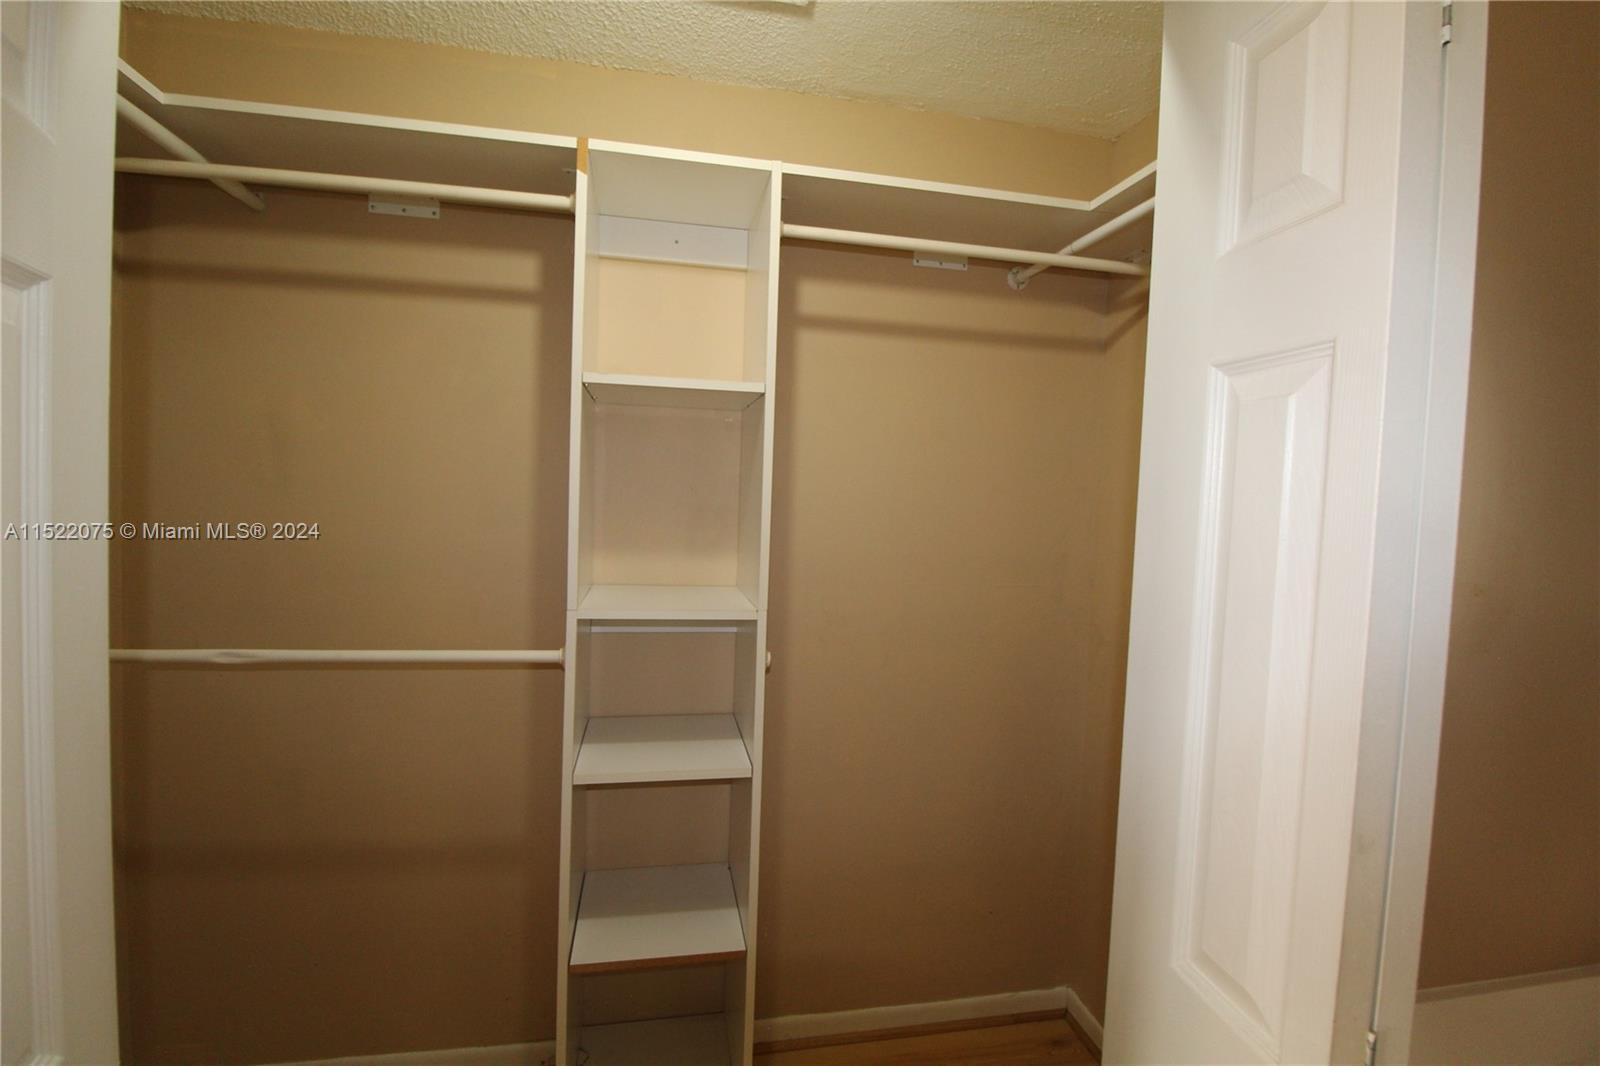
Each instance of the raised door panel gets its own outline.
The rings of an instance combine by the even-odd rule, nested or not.
[[[1344,3],[1283,5],[1228,43],[1228,72],[1222,252],[1284,229],[1340,203],[1343,197],[1350,47],[1350,8]]]
[[[1213,370],[1209,420],[1213,431],[1207,487],[1200,602],[1193,746],[1185,772],[1183,870],[1174,953],[1184,976],[1268,1058],[1278,1057],[1290,956],[1311,686],[1311,646],[1322,523],[1332,345],[1217,366]]]

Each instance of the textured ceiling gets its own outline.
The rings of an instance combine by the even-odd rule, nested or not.
[[[1114,138],[1156,108],[1160,47],[1160,4],[1055,0],[1051,2],[916,0],[816,0],[810,3],[727,0],[390,0],[290,2],[279,0],[129,0],[131,6],[169,13],[272,24],[438,44],[920,108]]]

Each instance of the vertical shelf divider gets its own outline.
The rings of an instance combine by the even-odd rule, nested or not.
[[[573,772],[587,717],[587,699],[580,706],[578,674],[588,663],[587,635],[580,637],[577,608],[592,581],[588,552],[583,546],[590,506],[588,469],[591,449],[586,431],[582,382],[586,332],[592,333],[591,300],[586,297],[591,247],[597,224],[590,195],[587,139],[579,139],[576,152],[572,336],[570,358],[572,380],[569,437],[568,540],[565,643],[568,653],[564,671],[561,771],[562,775],[558,903],[558,962],[556,978],[556,1065],[561,1066],[578,1061],[576,1042],[579,1032],[579,997],[574,994],[568,964],[581,894],[585,846],[586,806],[584,794],[573,787]]]

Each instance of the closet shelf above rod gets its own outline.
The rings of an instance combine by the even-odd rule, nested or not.
[[[1153,196],[1075,240],[1061,249],[1059,254],[1067,256],[1074,255],[1122,230],[1153,213],[1156,199]],[[1036,264],[1028,268],[1017,267],[1012,269],[1008,276],[1008,282],[1012,288],[1021,291],[1032,277],[1046,269],[1046,264]]]
[[[998,261],[1058,267],[1126,276],[1147,276],[1150,270],[1146,266],[1126,262],[1002,247],[915,238],[894,235],[784,223],[781,236],[788,238],[908,251],[967,256]]]
[[[115,648],[108,653],[111,661],[165,663],[199,663],[219,665],[250,665],[280,663],[374,664],[436,663],[522,665],[563,665],[565,649],[543,650],[471,650],[429,650],[421,649],[387,650],[267,649],[138,649]]]
[[[126,157],[118,157],[114,165],[118,172],[160,176],[251,182],[265,185],[362,194],[381,194],[436,199],[440,201],[481,206],[572,214],[573,196],[385,178],[211,163]]]

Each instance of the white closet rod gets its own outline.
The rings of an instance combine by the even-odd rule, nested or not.
[[[110,649],[109,656],[112,661],[167,663],[202,663],[220,665],[246,665],[276,663],[382,664],[427,663],[525,665],[564,664],[564,649],[546,650],[336,650],[314,649],[126,649]]]
[[[1151,214],[1155,206],[1155,197],[1150,198],[1075,240],[1060,250],[1061,255],[1074,255]],[[1017,267],[1012,269],[1008,276],[1008,282],[1014,290],[1022,290],[1032,277],[1046,269],[1046,265],[1036,264],[1028,268]]]
[[[227,179],[277,186],[363,194],[382,194],[435,199],[446,202],[534,211],[546,211],[572,214],[574,196],[372,177],[223,164],[120,157],[114,163],[118,172],[212,180]]]
[[[117,98],[117,113],[136,127],[154,142],[182,160],[194,163],[208,163],[205,157],[196,149],[125,97],[119,94]],[[265,205],[259,196],[238,182],[224,178],[212,179],[214,185],[232,197],[254,210],[263,212]]]
[[[520,665],[565,665],[564,649],[546,650],[343,650],[307,649],[109,649],[110,661],[165,663],[190,663],[220,665],[248,665],[270,663],[382,664],[435,663]],[[726,630],[705,627],[697,629],[652,629],[616,627],[605,632],[721,632]],[[765,657],[766,667],[771,668],[772,655],[769,650]]]
[[[915,238],[893,235],[785,223],[782,228],[782,237],[906,251],[967,256],[998,261],[1051,266],[1129,276],[1146,276],[1149,271],[1145,266],[1114,260],[1100,259],[1001,247]]]

